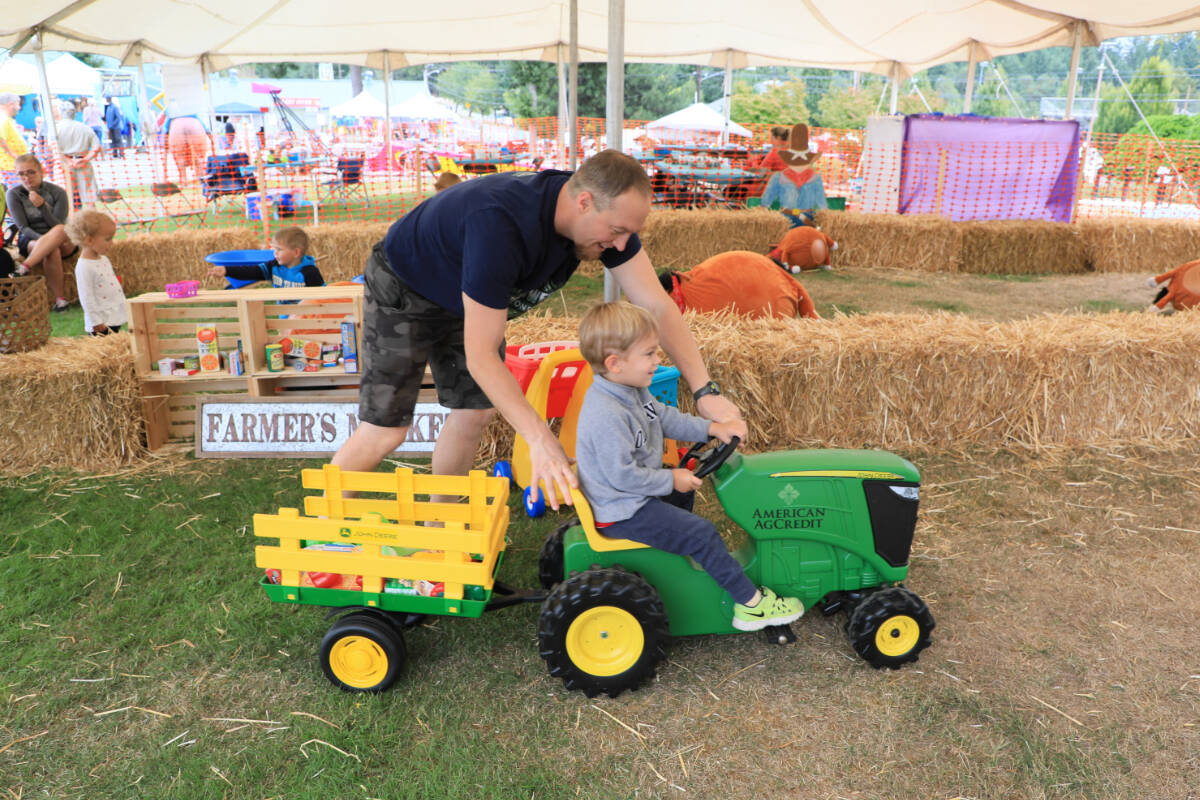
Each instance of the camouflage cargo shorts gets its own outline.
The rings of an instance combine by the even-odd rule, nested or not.
[[[439,403],[450,409],[489,409],[493,405],[468,372],[464,348],[463,319],[413,291],[388,266],[384,242],[376,244],[366,262],[364,316],[361,361],[363,367],[359,404],[359,420],[386,427],[410,426],[427,364],[433,375]]]

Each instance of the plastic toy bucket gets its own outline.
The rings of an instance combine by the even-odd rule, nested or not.
[[[205,261],[216,266],[250,266],[262,264],[271,261],[274,257],[274,250],[260,250],[247,249],[224,251],[210,254],[205,257]],[[238,289],[256,282],[225,277],[231,288]]]

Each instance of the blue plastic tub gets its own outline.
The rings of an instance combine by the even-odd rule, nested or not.
[[[661,403],[670,406],[677,406],[677,397],[678,383],[682,373],[675,367],[659,365],[656,370],[649,388],[650,394]]]
[[[247,249],[245,250],[237,250],[223,251],[211,254],[205,257],[206,262],[214,265],[227,267],[234,266],[252,266],[262,264],[271,261],[274,257],[274,250],[261,250]],[[225,277],[229,284],[229,288],[238,289],[256,282]]]

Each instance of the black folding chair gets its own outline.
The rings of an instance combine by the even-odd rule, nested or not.
[[[199,225],[203,225],[207,211],[207,205],[203,208],[197,208],[187,196],[183,193],[178,185],[172,182],[162,182],[152,184],[152,192],[155,197],[162,216],[168,218],[178,220],[185,224],[189,219],[195,219]]]
[[[334,176],[331,180],[324,182],[322,199],[337,199],[348,202],[352,194],[360,193],[365,203],[369,206],[369,195],[366,185],[363,180],[364,165],[365,159],[361,157],[338,157],[336,164],[336,168]]]

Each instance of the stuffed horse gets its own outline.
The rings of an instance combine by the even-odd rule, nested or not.
[[[1148,283],[1151,287],[1161,289],[1155,301],[1147,310],[1152,313],[1161,313],[1167,310],[1167,305],[1170,304],[1174,310],[1184,310],[1200,306],[1200,260],[1185,263],[1165,273],[1149,279]]]
[[[800,283],[784,272],[766,256],[748,251],[729,251],[709,258],[685,273],[663,272],[659,280],[681,310],[708,311],[729,310],[737,314],[754,318],[759,317],[790,318],[798,315],[814,319],[820,319],[810,295]]]
[[[839,247],[832,238],[817,229],[809,227],[797,227],[789,230],[780,243],[769,252],[768,256],[785,269],[795,274],[807,269],[822,269],[827,271],[831,269],[831,252]]]

